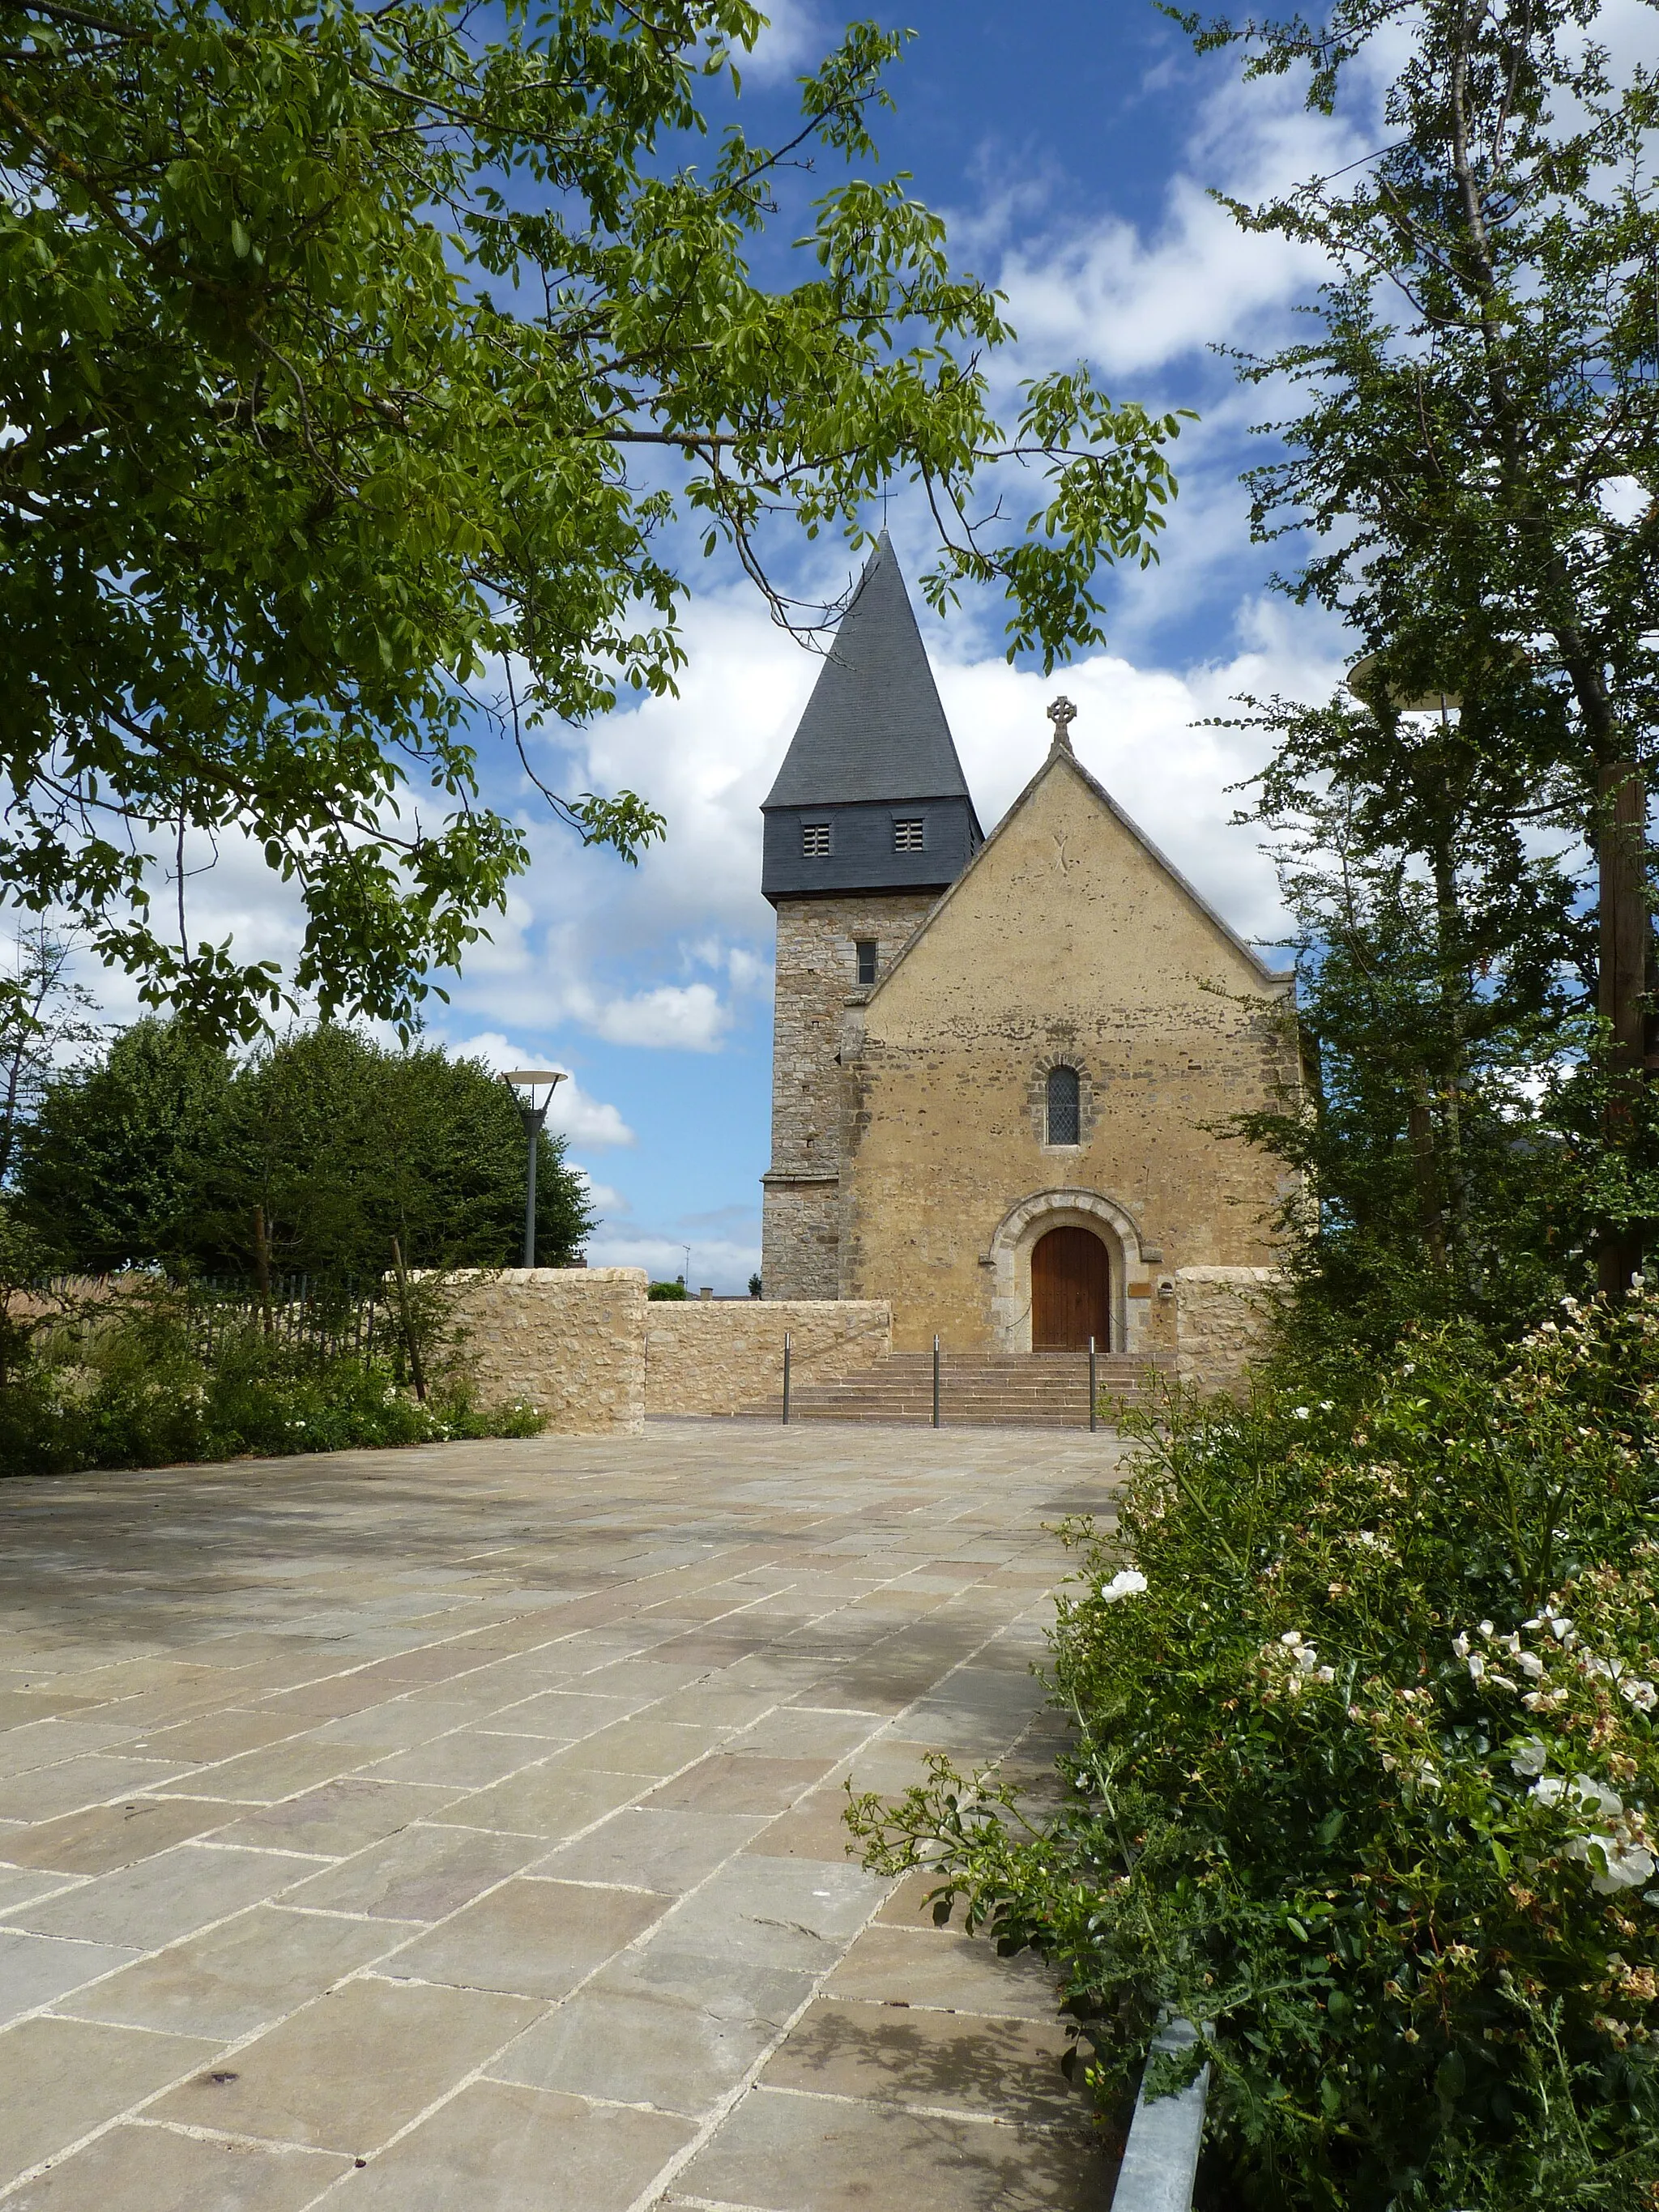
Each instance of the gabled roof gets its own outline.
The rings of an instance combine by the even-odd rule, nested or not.
[[[967,786],[890,539],[884,529],[841,622],[802,718],[763,809],[969,797]]]
[[[1068,743],[1054,743],[1044,761],[961,873],[941,896],[872,990],[871,1000],[878,998],[990,854],[1010,825],[1048,775],[1060,769],[1073,775],[1105,808],[1221,936],[1252,966],[1263,985],[1281,994],[1295,984],[1295,970],[1276,970],[1268,967],[1252,946],[1237,933],[1077,759]]]

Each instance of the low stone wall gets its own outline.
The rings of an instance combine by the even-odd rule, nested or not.
[[[526,1398],[546,1414],[550,1429],[562,1435],[637,1433],[643,1430],[645,1412],[645,1328],[647,1277],[642,1269],[627,1268],[510,1269],[475,1279],[462,1287],[456,1309],[482,1392],[493,1401]]]
[[[891,1309],[886,1301],[735,1301],[655,1302],[647,1306],[645,1404],[650,1414],[728,1414],[781,1395],[784,1333],[792,1335],[792,1376],[799,1383],[824,1382],[871,1365],[891,1352]]]
[[[1246,1369],[1266,1355],[1273,1326],[1268,1292],[1278,1279],[1273,1270],[1255,1267],[1186,1267],[1176,1273],[1176,1378],[1206,1394],[1224,1391],[1236,1395],[1242,1388]]]

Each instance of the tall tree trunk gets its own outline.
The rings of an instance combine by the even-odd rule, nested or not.
[[[1599,1011],[1607,1026],[1607,1093],[1602,1133],[1610,1148],[1628,1152],[1637,1136],[1638,1095],[1647,1079],[1648,972],[1651,921],[1646,886],[1645,780],[1638,762],[1627,759],[1604,763],[1598,773]],[[1647,1224],[1604,1223],[1598,1243],[1598,1285],[1602,1292],[1622,1297],[1642,1264]]]
[[[1444,1059],[1443,1075],[1443,1164],[1440,1181],[1444,1191],[1443,1210],[1437,1206],[1437,1265],[1447,1265],[1449,1247],[1456,1258],[1460,1277],[1468,1274],[1468,1194],[1462,1145],[1462,1099],[1467,1083],[1468,970],[1455,854],[1455,833],[1449,823],[1440,823],[1431,859],[1437,903],[1437,965]],[[1426,1117],[1429,1108],[1425,1080],[1421,1109]],[[1427,1123],[1432,1144],[1432,1121]]]
[[[1441,1200],[1429,1081],[1426,1073],[1419,1071],[1408,1110],[1408,1131],[1417,1198],[1419,1231],[1431,1265],[1437,1273],[1444,1274],[1448,1264],[1444,1212]]]

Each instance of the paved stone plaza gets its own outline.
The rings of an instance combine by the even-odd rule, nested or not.
[[[1058,1725],[1031,1674],[1062,1556],[1041,1524],[1107,1502],[1113,1446],[1105,1436],[684,1425],[612,1440],[544,1439],[0,1486],[6,1532],[0,1628],[0,2212],[618,2212],[659,2204],[807,2212],[1006,2212],[1106,2206],[1110,2167],[1056,2061],[1065,2045],[1042,1970],[917,1916],[918,1879],[893,1890],[844,1855],[843,1783],[895,1792],[918,1777],[927,1747],[1043,1778]]]

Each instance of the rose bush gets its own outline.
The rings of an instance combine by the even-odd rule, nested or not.
[[[859,1799],[849,1816],[873,1866],[937,1869],[940,1911],[957,1895],[1005,1947],[1036,1946],[1054,1966],[1083,2063],[1104,2101],[1132,2088],[1159,2019],[1172,2013],[1203,2024],[1189,2060],[1157,2062],[1164,2087],[1212,2064],[1205,2185],[1217,2204],[1307,2208],[1659,2206],[1659,1301],[1644,1291],[1623,1308],[1574,1306],[1508,1351],[1455,1328],[1423,1334],[1374,1368],[1280,1369],[1241,1407],[1175,1401],[1139,1433],[1116,1527],[1071,1526],[1081,1571],[1060,1610],[1051,1672],[1076,1728],[1060,1814],[1024,1816],[1014,1791],[936,1762],[932,1784],[894,1806]]]

